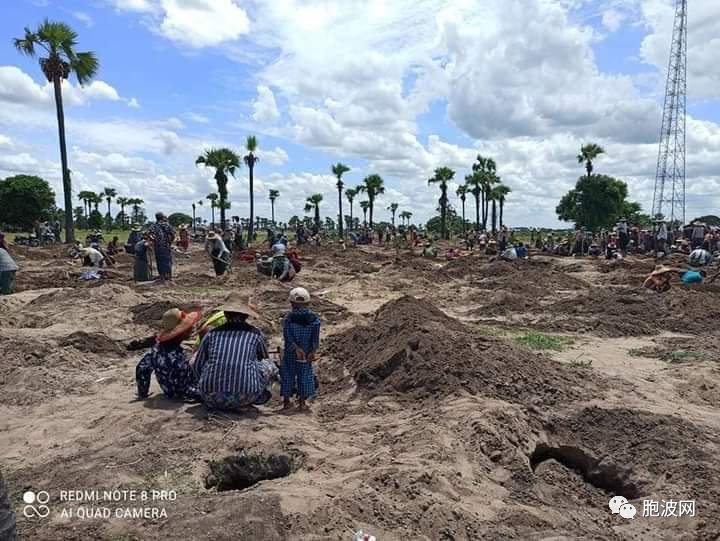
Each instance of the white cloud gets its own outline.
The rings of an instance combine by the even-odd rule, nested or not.
[[[268,87],[264,85],[258,85],[257,90],[257,97],[253,103],[253,119],[257,122],[265,124],[271,124],[276,122],[280,116],[275,98],[272,90]]]
[[[90,28],[94,26],[94,21],[91,16],[84,12],[77,11],[72,13],[73,16],[80,21],[87,27]]]
[[[138,101],[135,97],[128,99],[128,107],[137,109],[141,107]]]
[[[154,5],[151,0],[109,0],[111,4],[115,7],[120,10],[129,11],[148,12],[152,12],[156,9]]]
[[[233,41],[249,31],[249,20],[245,11],[232,0],[162,0],[161,5],[164,15],[158,30],[166,37],[174,41],[184,43],[196,48],[216,46],[229,41]]]
[[[202,124],[206,124],[210,122],[209,118],[203,115],[193,112],[188,112],[184,114],[184,117],[193,122]]]
[[[10,137],[0,134],[0,147],[11,148],[13,147],[13,143]]]
[[[611,32],[615,32],[619,29],[623,22],[624,18],[623,14],[618,11],[614,9],[608,9],[603,12],[602,17],[602,23],[605,28]]]
[[[49,106],[54,104],[54,94],[53,85],[47,81],[42,87],[38,84],[27,74],[15,66],[0,66],[0,102],[6,102],[25,105],[42,105]],[[76,85],[69,81],[64,81],[62,86],[63,92],[63,101],[66,106],[73,106],[82,105],[91,100],[102,100],[117,101],[121,99],[115,88],[102,80],[95,80],[84,86]]]
[[[717,52],[720,47],[720,3],[715,0],[697,0],[688,5],[688,94],[690,98],[706,98],[715,99],[720,98],[720,70],[717,66]],[[663,75],[659,79],[660,84],[664,87],[669,57],[674,17],[674,2],[663,0],[638,0],[641,7],[641,22],[649,29],[649,33],[643,40],[640,51],[641,58],[646,62],[657,67]],[[659,93],[665,88],[658,88]]]
[[[276,146],[274,150],[266,150],[260,149],[257,154],[260,159],[272,165],[282,165],[288,161],[288,155],[286,151],[281,148]]]

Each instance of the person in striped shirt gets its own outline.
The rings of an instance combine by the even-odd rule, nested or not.
[[[196,357],[194,367],[198,377],[198,390],[202,400],[208,408],[241,411],[251,406],[266,404],[272,397],[270,387],[273,381],[278,379],[278,368],[268,359],[269,355],[266,338],[261,331],[247,322],[248,317],[257,317],[253,310],[232,293],[223,306],[216,309],[225,313],[226,323],[209,331],[201,341]]]
[[[303,411],[307,410],[306,399],[314,396],[316,391],[313,364],[315,357],[315,353],[318,348],[321,322],[317,315],[307,308],[310,301],[310,294],[306,289],[299,287],[290,291],[289,300],[293,309],[285,318],[283,324],[284,350],[281,372],[281,394],[283,398],[283,410],[289,410],[291,406],[291,398],[295,393],[298,397],[298,410]]]

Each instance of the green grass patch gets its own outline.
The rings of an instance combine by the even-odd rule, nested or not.
[[[635,348],[628,351],[629,356],[640,357],[658,359],[666,363],[673,364],[695,362],[701,362],[708,359],[708,354],[704,352],[681,350],[674,350],[668,351],[653,347],[647,347],[643,348]]]
[[[701,362],[707,359],[707,354],[702,352],[688,351],[679,350],[675,351],[665,352],[660,355],[660,359],[665,362],[672,364],[678,363]]]
[[[574,343],[574,338],[563,336],[552,335],[531,331],[525,333],[515,337],[515,340],[521,345],[534,350],[544,350],[561,351]]]

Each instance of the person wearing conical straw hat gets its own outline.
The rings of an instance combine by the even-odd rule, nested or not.
[[[138,398],[143,399],[148,396],[151,378],[153,372],[164,394],[169,398],[186,399],[195,399],[199,398],[197,390],[197,375],[189,363],[182,346],[182,342],[191,336],[195,324],[199,321],[201,315],[199,310],[184,312],[176,307],[165,312],[162,317],[162,332],[155,338],[155,342],[150,351],[143,356],[136,368],[136,381]]]
[[[251,318],[260,319],[255,311],[236,293],[231,293],[215,311],[225,313],[226,323],[208,331],[202,340],[197,352],[194,367],[199,379],[198,388],[202,401],[208,408],[232,411],[242,411],[250,407],[267,403],[273,397],[270,389],[272,382],[278,380],[278,369],[269,359],[267,341],[263,333],[247,321]]]

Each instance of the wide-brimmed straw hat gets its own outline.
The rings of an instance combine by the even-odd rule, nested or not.
[[[207,239],[209,240],[213,240],[217,238],[218,238],[218,236],[214,231],[210,231],[207,235]]]
[[[131,229],[133,231],[137,232],[141,231],[141,227],[138,225],[133,225]]]
[[[680,270],[675,268],[669,267],[665,265],[657,265],[653,271],[652,270],[651,276],[654,276],[668,273],[669,272],[677,272]]]
[[[250,317],[258,318],[258,315],[248,302],[246,302],[238,293],[232,293],[227,296],[223,304],[215,308],[215,311],[218,311],[244,314]]]
[[[201,314],[199,310],[195,310],[190,312],[184,312],[177,308],[172,308],[163,314],[161,324],[163,331],[157,338],[157,342],[165,342],[171,340],[188,332],[199,321]]]

